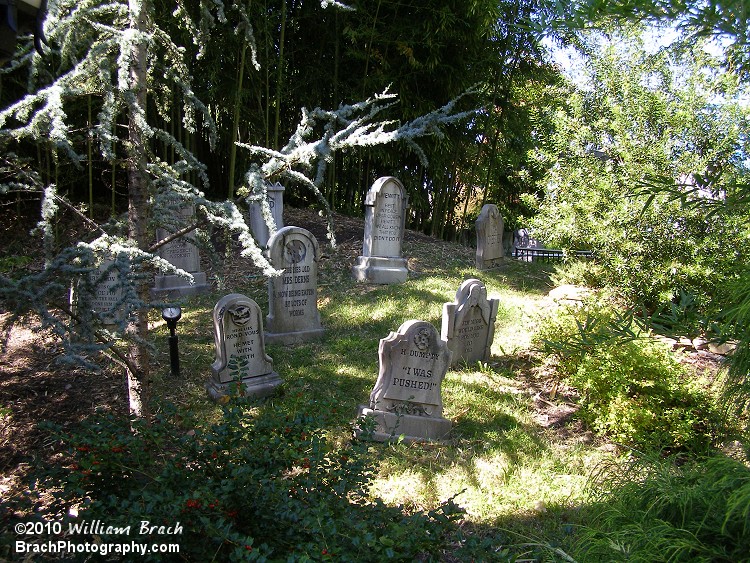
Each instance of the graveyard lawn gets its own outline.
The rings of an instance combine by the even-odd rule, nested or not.
[[[409,282],[385,287],[354,282],[350,268],[362,250],[363,220],[334,215],[337,249],[327,244],[325,222],[316,210],[285,208],[285,224],[306,228],[320,241],[319,304],[325,339],[295,346],[271,345],[267,350],[284,382],[278,401],[291,412],[325,413],[331,427],[326,429],[328,439],[344,443],[349,439],[357,405],[366,401],[377,376],[378,341],[409,319],[423,319],[439,329],[443,302],[451,302],[463,279],[480,278],[500,304],[491,360],[474,366],[459,365],[449,370],[444,386],[445,415],[455,427],[448,444],[428,445],[398,443],[371,448],[380,468],[372,491],[388,502],[416,510],[431,509],[453,495],[466,511],[465,529],[481,535],[500,529],[514,529],[516,543],[523,544],[523,535],[553,542],[566,537],[590,471],[600,461],[612,458],[617,448],[585,427],[575,416],[577,393],[556,381],[530,349],[535,319],[549,309],[549,266],[506,260],[500,268],[479,272],[475,268],[475,250],[406,230],[402,255],[408,260]],[[34,319],[24,319],[8,332],[0,366],[0,498],[11,498],[24,492],[29,471],[47,464],[67,462],[61,444],[36,426],[44,419],[71,428],[98,410],[125,415],[127,405],[122,371],[110,362],[98,376],[54,363],[60,353],[50,335],[32,329]],[[245,293],[267,311],[267,281],[255,266],[222,248],[223,240],[219,235],[213,239],[220,252],[202,252],[202,266],[214,287],[209,294],[186,297],[178,330],[183,373],[178,386],[170,375],[166,325],[155,310],[151,317],[157,378],[154,394],[191,410],[195,415],[212,421],[219,408],[209,400],[204,387],[214,355],[211,311],[222,295]],[[39,257],[42,253],[28,249],[28,237],[18,229],[23,239],[7,245],[11,252]],[[704,355],[685,354],[699,374],[717,365]],[[540,553],[534,548],[520,548],[519,554]]]

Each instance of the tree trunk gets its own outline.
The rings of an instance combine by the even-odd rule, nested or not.
[[[277,75],[277,84],[275,108],[274,134],[273,145],[273,149],[280,149],[279,137],[280,131],[281,109],[284,74],[283,72],[285,63],[284,58],[285,37],[287,18],[287,11],[286,0],[282,0],[281,5],[281,25],[279,43],[279,51]]]
[[[233,111],[232,129],[231,134],[228,177],[228,186],[227,199],[231,200],[234,198],[235,186],[235,178],[236,158],[237,148],[236,144],[239,136],[239,126],[244,74],[244,69],[246,61],[247,42],[244,42],[240,54],[240,61],[238,75],[238,82]]]
[[[139,115],[145,115],[147,88],[147,46],[144,39],[138,38],[130,65],[130,89],[133,97],[128,110],[128,202],[129,238],[141,249],[148,249],[148,181],[145,169],[146,153],[146,140],[139,124]],[[142,307],[130,321],[127,332],[132,342],[128,354],[132,367],[127,373],[130,413],[139,417],[148,417],[150,396],[150,358],[146,343],[148,338],[148,311]],[[131,15],[131,28],[140,33],[147,32],[150,2],[142,0],[129,0],[129,7]],[[149,292],[148,283],[139,276],[136,282],[139,298],[146,304],[149,300]]]
[[[87,146],[88,172],[88,189],[89,211],[89,218],[93,220],[93,159],[92,152],[93,138],[92,140],[93,132],[92,109],[92,96],[88,94],[87,99],[88,103]]]

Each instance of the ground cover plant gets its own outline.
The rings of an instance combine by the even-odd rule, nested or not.
[[[542,321],[535,342],[545,354],[555,359],[558,375],[581,393],[581,416],[595,431],[629,447],[644,451],[689,451],[693,453],[705,452],[725,438],[728,428],[718,403],[718,385],[711,387],[710,383],[689,373],[672,352],[670,345],[651,336],[630,311],[613,302],[594,297],[572,306],[562,307]]]
[[[592,560],[593,548],[576,550],[591,533],[604,542],[617,528],[600,528],[594,507],[614,505],[619,482],[607,481],[612,497],[593,498],[587,493],[592,469],[605,462],[617,469],[628,450],[619,448],[578,417],[578,389],[555,384],[555,375],[531,353],[534,328],[557,307],[548,297],[550,267],[509,261],[500,269],[480,273],[473,268],[473,250],[408,232],[403,253],[409,257],[410,279],[400,286],[374,286],[353,283],[348,267],[361,249],[361,223],[341,217],[338,250],[325,249],[321,263],[319,304],[326,334],[322,341],[292,346],[268,345],[267,350],[285,382],[276,396],[252,405],[235,398],[225,405],[210,403],[203,388],[214,354],[210,310],[221,295],[240,291],[266,307],[267,280],[235,257],[219,256],[211,270],[221,274],[221,290],[182,301],[183,317],[178,326],[183,371],[180,380],[170,376],[166,328],[157,310],[151,316],[158,373],[154,394],[160,397],[156,420],[133,434],[127,420],[102,416],[71,425],[69,415],[54,426],[29,421],[39,452],[31,444],[15,458],[25,462],[3,499],[3,557],[13,557],[12,522],[77,514],[77,521],[106,518],[121,525],[147,520],[163,525],[181,521],[182,560],[417,560],[548,561]],[[450,369],[443,386],[445,414],[455,425],[445,444],[375,444],[351,441],[351,428],[357,405],[366,402],[377,375],[377,342],[409,318],[420,318],[439,326],[442,304],[453,300],[456,288],[468,277],[480,277],[501,304],[491,362]],[[7,445],[23,412],[5,388],[4,395],[3,441]],[[287,222],[325,231],[314,211],[291,210]],[[71,378],[71,390],[59,389],[60,398],[82,385],[95,386],[109,375]],[[15,378],[15,393],[30,382],[24,372]],[[745,506],[738,496],[731,503],[733,514],[743,514]],[[28,512],[31,501],[40,503],[34,517]],[[109,402],[99,394],[99,407],[106,410]],[[718,488],[715,495],[724,498],[731,490]],[[670,471],[682,471],[668,461]]]

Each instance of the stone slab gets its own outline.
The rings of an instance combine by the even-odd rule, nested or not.
[[[433,441],[437,442],[446,440],[451,430],[452,424],[449,420],[442,418],[433,418],[403,414],[399,414],[375,410],[360,404],[357,413],[357,417],[372,417],[376,430],[370,435],[364,434],[359,427],[355,427],[355,436],[361,439],[370,439],[381,442],[402,440],[407,443],[416,442]]]
[[[403,258],[377,257],[370,256],[359,256],[352,269],[352,274],[354,279],[359,282],[385,285],[394,284],[400,284],[406,282],[408,278],[408,271],[407,260]]]
[[[397,284],[405,282],[408,276],[408,268],[406,260],[402,258],[402,247],[408,203],[408,194],[399,180],[393,177],[381,177],[372,185],[365,198],[365,221],[362,252],[352,269],[352,275],[355,281],[378,284]]]
[[[372,416],[375,423],[374,435],[368,435],[359,429],[355,435],[380,441],[391,440],[402,435],[410,441],[442,439],[449,432],[451,423],[442,417],[443,407],[441,385],[451,361],[452,354],[431,323],[413,319],[402,324],[399,330],[380,340],[379,349],[380,370],[367,406],[360,406],[358,415]]]
[[[322,337],[325,331],[321,324],[317,303],[318,267],[320,252],[317,240],[310,232],[300,227],[289,226],[278,230],[268,242],[267,251],[270,262],[275,268],[283,271],[281,276],[270,278],[268,282],[269,312],[266,318],[266,343],[276,343],[293,344]]]
[[[230,294],[220,299],[214,307],[213,315],[216,358],[211,367],[212,374],[206,386],[210,396],[215,399],[230,392],[233,386],[242,385],[246,396],[268,396],[282,381],[273,368],[273,361],[265,352],[262,319],[260,308],[255,301],[241,294]]]
[[[495,204],[485,204],[482,209],[476,222],[477,241],[476,260],[476,268],[480,270],[495,268],[502,264],[504,256],[503,233],[504,235],[504,222],[499,210]]]
[[[248,214],[248,223],[253,236],[261,249],[265,248],[270,239],[270,232],[262,213],[262,206],[260,202],[256,201],[250,204]],[[274,225],[274,229],[280,229],[284,227],[283,214],[283,196],[285,189],[282,185],[278,183],[266,185],[266,198]]]
[[[461,362],[472,363],[489,361],[495,330],[495,325],[499,304],[497,299],[488,299],[486,287],[479,279],[470,279],[463,282],[457,291],[455,301],[451,303],[444,303],[443,310],[441,338],[445,341],[452,353],[452,366]]]

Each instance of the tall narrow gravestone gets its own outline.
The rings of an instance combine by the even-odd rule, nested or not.
[[[270,237],[269,229],[263,216],[261,202],[255,201],[249,205],[249,225],[252,233],[256,241],[261,248],[265,248],[268,242]],[[268,184],[266,188],[267,197],[267,201],[274,223],[275,229],[280,229],[284,227],[283,216],[283,194],[285,189],[280,183]]]
[[[324,331],[321,325],[317,302],[318,263],[320,258],[320,252],[318,242],[310,232],[302,228],[290,226],[277,231],[268,242],[268,253],[271,264],[277,269],[284,269],[281,276],[270,278],[268,283],[269,295],[269,313],[266,320],[266,342],[290,344],[321,337]]]
[[[154,296],[167,296],[171,297],[193,295],[207,291],[209,287],[205,272],[200,271],[200,255],[197,247],[184,236],[163,245],[157,252],[159,256],[174,266],[192,275],[193,279],[192,283],[184,277],[172,274],[160,274],[155,276],[154,285],[151,291]],[[192,206],[187,206],[180,211],[180,217],[182,225],[188,225],[194,221],[194,210]],[[167,230],[160,228],[156,229],[157,240],[162,240],[170,234]]]
[[[380,371],[368,405],[359,407],[358,417],[369,417],[374,420],[375,428],[371,437],[364,431],[361,420],[356,433],[358,437],[370,437],[377,441],[397,440],[402,434],[406,441],[440,440],[446,437],[451,428],[451,422],[441,416],[443,407],[441,392],[441,385],[451,361],[451,353],[446,344],[440,339],[436,329],[427,321],[411,320],[402,324],[398,331],[381,340],[379,347]]]
[[[496,205],[492,204],[485,204],[482,209],[476,222],[477,241],[476,262],[476,268],[481,270],[493,268],[499,266],[502,262],[504,255],[503,243],[504,221]]]
[[[354,279],[358,281],[379,284],[392,284],[405,282],[408,274],[407,261],[401,256],[406,214],[408,206],[408,195],[403,185],[395,177],[384,177],[377,180],[368,192],[365,201],[365,220],[363,250],[363,255],[359,256],[352,270]]]
[[[229,394],[239,383],[245,396],[260,397],[270,395],[282,381],[280,377],[273,369],[272,359],[265,353],[261,310],[255,301],[241,294],[230,294],[220,299],[214,309],[213,314],[216,358],[212,366],[212,375],[207,385],[207,390],[212,398],[217,399]]]
[[[443,310],[441,338],[445,341],[452,353],[452,366],[460,362],[473,363],[479,361],[485,362],[489,360],[495,329],[495,325],[499,304],[497,299],[488,300],[486,287],[480,280],[470,279],[463,282],[457,291],[454,303],[444,303]]]

